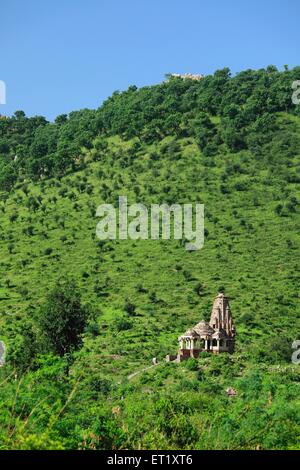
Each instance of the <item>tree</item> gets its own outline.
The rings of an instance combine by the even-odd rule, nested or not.
[[[45,303],[41,310],[39,318],[39,326],[42,332],[46,349],[61,356],[71,352],[79,348],[82,342],[81,337],[87,322],[87,310],[82,306],[79,292],[74,281],[69,279],[63,279],[58,281],[54,289],[48,295]]]
[[[1,190],[7,190],[7,191],[11,190],[17,179],[17,176],[13,163],[5,164],[4,162],[0,161],[0,186]]]
[[[209,117],[207,113],[200,112],[197,116],[192,125],[195,137],[199,147],[205,156],[213,155],[217,153],[217,144],[220,143],[217,128],[214,124]]]
[[[55,123],[59,125],[65,124],[67,122],[68,118],[67,114],[62,114],[58,116],[57,116],[55,120]]]
[[[129,302],[126,302],[125,306],[124,307],[125,312],[127,312],[129,316],[135,316],[136,312],[136,306],[133,304]]]
[[[25,321],[21,323],[21,327],[22,335],[17,338],[13,345],[11,353],[9,358],[16,367],[19,372],[24,372],[28,369],[34,366],[36,356],[39,351],[39,346],[35,331],[33,325],[29,322],[25,320]]]

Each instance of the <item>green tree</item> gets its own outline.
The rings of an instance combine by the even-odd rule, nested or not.
[[[87,322],[87,310],[81,303],[81,299],[76,285],[74,281],[69,279],[61,279],[54,288],[48,295],[45,303],[41,310],[39,318],[39,326],[42,332],[46,349],[61,356],[71,352],[79,348],[82,342],[81,337]]]

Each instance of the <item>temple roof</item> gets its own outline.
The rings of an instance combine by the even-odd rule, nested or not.
[[[201,321],[192,328],[188,329],[184,334],[179,337],[179,340],[190,338],[191,339],[214,339],[233,338],[236,334],[230,309],[228,299],[221,291],[214,299],[213,305],[211,313],[210,322],[203,320]]]
[[[198,335],[210,335],[214,333],[214,329],[206,322],[203,320],[202,319],[194,328],[194,329]]]
[[[190,329],[188,330],[184,333],[184,334],[179,337],[179,339],[182,338],[187,337],[198,338],[199,336],[195,330],[194,329]]]

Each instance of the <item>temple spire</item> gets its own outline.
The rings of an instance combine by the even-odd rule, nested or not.
[[[213,304],[209,325],[215,329],[221,329],[225,330],[228,336],[234,336],[235,332],[228,298],[223,293],[219,293],[216,297]]]

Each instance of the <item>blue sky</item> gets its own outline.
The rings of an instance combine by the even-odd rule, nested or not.
[[[122,90],[133,84],[140,86],[149,85],[162,81],[166,72],[183,73],[187,72],[208,74],[226,66],[230,67],[233,73],[249,68],[261,68],[273,63],[281,69],[285,63],[292,67],[300,64],[299,32],[300,0],[25,0],[2,1],[0,29],[0,80],[5,81],[7,89],[7,105],[0,105],[0,114],[10,115],[16,110],[22,109],[29,115],[43,115],[52,120],[57,115],[86,107],[95,108],[115,90]]]

